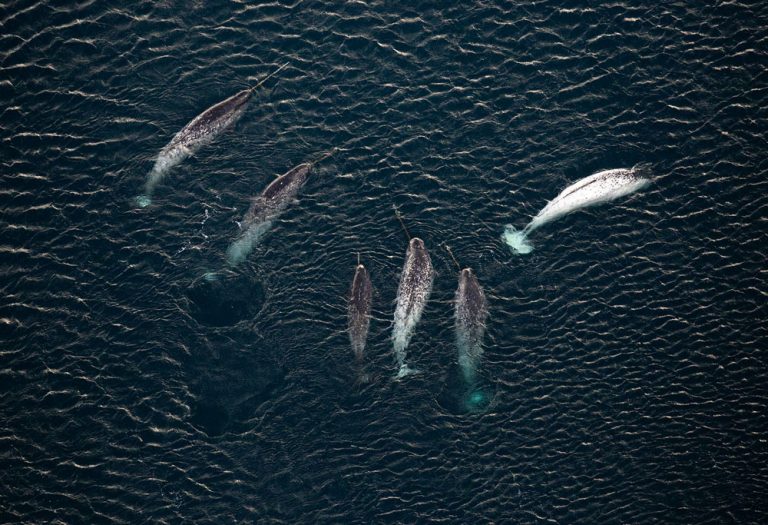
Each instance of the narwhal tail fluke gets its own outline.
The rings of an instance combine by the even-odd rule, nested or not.
[[[135,202],[138,207],[143,208],[148,207],[152,202],[152,196],[156,187],[161,181],[164,178],[165,174],[171,167],[168,162],[163,153],[161,152],[148,176],[143,189],[143,193],[135,198]]]
[[[646,178],[650,178],[652,165],[650,162],[641,162],[634,165],[631,170],[634,174],[640,177]]]
[[[512,249],[514,253],[521,254],[528,254],[533,250],[533,246],[528,239],[528,227],[522,230],[518,230],[511,225],[507,225],[502,235],[502,238],[507,245]]]
[[[464,409],[470,412],[474,412],[479,411],[486,407],[490,401],[490,394],[486,391],[477,385],[473,385],[468,388],[463,397]]]
[[[652,166],[649,162],[643,162],[637,164],[631,168],[631,171],[637,179],[635,187],[633,191],[638,191],[651,184],[654,178],[651,170]]]

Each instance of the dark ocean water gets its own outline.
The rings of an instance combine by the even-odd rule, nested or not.
[[[0,290],[0,523],[768,523],[768,348],[766,262],[768,239],[768,9],[763,2],[689,2],[612,2],[583,8],[567,2],[496,3],[356,2],[345,3],[149,2],[8,2],[0,6]],[[474,414],[459,409],[453,322],[454,267],[439,243],[447,241],[462,264],[473,267],[488,296],[490,311],[482,370],[491,404]],[[521,227],[567,184],[598,170],[630,166],[647,162],[655,180],[647,190],[609,205],[578,211],[535,232],[531,255],[514,256],[499,238],[506,223]],[[290,66],[265,85],[237,125],[169,175],[146,210],[133,206],[158,151],[193,117],[287,61]],[[410,231],[424,239],[437,271],[433,293],[409,350],[409,361],[424,373],[397,382],[390,338],[395,295],[406,244],[391,205],[399,206]],[[286,170],[333,147],[341,150],[319,166],[302,192],[248,259],[234,271],[222,272],[225,251],[252,196]],[[346,297],[359,251],[376,289],[365,362],[372,382],[358,385],[346,330]],[[200,280],[209,271],[221,271],[217,282]]]

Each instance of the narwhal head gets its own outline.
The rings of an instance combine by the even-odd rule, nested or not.
[[[459,277],[459,288],[466,291],[470,289],[475,288],[474,284],[476,281],[471,268],[468,267],[461,270]]]
[[[243,90],[242,90],[231,97],[226,103],[226,108],[225,108],[227,112],[238,113],[244,111],[245,107],[251,99],[253,95],[252,89],[248,88]]]
[[[459,286],[457,292],[457,297],[464,303],[472,318],[482,325],[487,313],[486,299],[483,291],[478,281],[471,268],[466,268],[461,271],[459,279]]]
[[[367,277],[367,271],[365,267],[362,263],[358,263],[356,267],[354,279],[356,282],[358,279],[362,279]]]
[[[300,184],[304,184],[310,175],[314,166],[313,163],[307,162],[299,165],[294,169],[294,180],[298,181]]]
[[[409,245],[409,249],[412,250],[416,250],[421,251],[425,250],[425,246],[423,241],[419,238],[415,237],[410,240]]]
[[[298,181],[302,184],[304,184],[310,174],[313,167],[313,163],[306,162],[296,166],[286,175],[286,179],[289,179],[293,181]]]

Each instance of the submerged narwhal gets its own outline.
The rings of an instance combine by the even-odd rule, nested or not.
[[[471,387],[476,383],[478,369],[482,355],[482,344],[485,331],[485,323],[488,313],[487,303],[484,292],[471,268],[464,268],[459,275],[459,282],[455,299],[455,331],[458,354],[458,362],[466,384]]]
[[[443,244],[459,271],[457,288],[454,301],[455,331],[455,337],[459,369],[461,379],[458,398],[451,394],[452,399],[460,402],[459,406],[462,411],[477,412],[487,406],[490,401],[491,392],[484,383],[479,371],[483,353],[483,340],[486,328],[486,321],[489,311],[485,294],[474,272],[469,266],[462,269],[449,247]]]
[[[288,65],[284,64],[268,75],[254,86],[243,90],[232,96],[212,106],[196,117],[174,135],[170,142],[159,152],[154,165],[146,180],[143,195],[139,196],[136,201],[141,208],[149,205],[155,188],[163,179],[169,171],[234,124],[242,116],[255,90],[271,77]]]

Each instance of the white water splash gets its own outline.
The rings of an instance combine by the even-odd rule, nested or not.
[[[533,245],[527,240],[527,231],[523,230],[519,231],[511,225],[506,225],[502,238],[513,251],[518,254],[529,254],[533,249]]]
[[[204,217],[200,223],[200,227],[198,233],[201,236],[206,240],[208,239],[208,235],[204,233],[204,226],[210,217],[208,205],[203,204],[204,208]],[[196,249],[200,250],[204,243],[196,244],[191,240],[189,240],[173,255],[176,256],[180,254],[186,250],[190,248]]]

